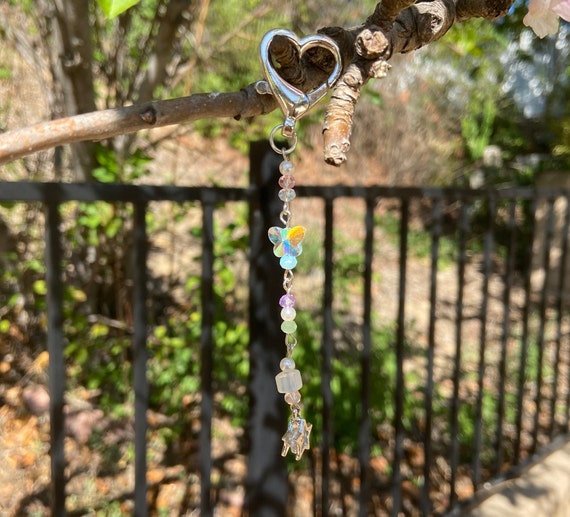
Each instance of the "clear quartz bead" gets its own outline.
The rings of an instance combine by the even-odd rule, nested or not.
[[[292,393],[300,390],[303,385],[301,375],[299,370],[295,369],[286,369],[281,372],[275,376],[277,389],[279,393]]]
[[[284,188],[279,191],[278,196],[281,201],[285,202],[289,202],[296,198],[296,194],[294,190],[295,189]]]
[[[295,170],[295,167],[293,163],[289,161],[284,161],[280,163],[279,168],[281,174],[285,176],[286,175],[290,175],[294,174]]]

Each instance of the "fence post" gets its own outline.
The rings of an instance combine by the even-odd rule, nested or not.
[[[249,383],[250,410],[247,434],[248,446],[248,471],[246,485],[246,510],[251,517],[281,517],[285,515],[288,489],[286,463],[280,455],[282,444],[281,437],[284,432],[286,423],[285,406],[275,387],[274,377],[278,370],[280,361],[285,353],[284,337],[280,330],[280,316],[278,300],[282,293],[282,273],[267,236],[268,227],[278,224],[282,205],[278,200],[277,191],[278,166],[281,160],[271,149],[268,142],[252,142],[250,149],[250,182],[258,194],[252,200],[250,212],[250,260],[249,283],[250,374]]]
[[[61,220],[58,203],[52,202],[47,204],[46,211],[46,255],[47,313],[47,347],[49,355],[50,427],[51,487],[51,516],[56,517],[65,517],[66,513],[66,488],[64,440],[65,436],[64,405],[65,383],[65,362],[64,358],[63,309],[62,254],[61,232],[60,228]]]

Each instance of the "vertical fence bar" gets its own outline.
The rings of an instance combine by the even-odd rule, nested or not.
[[[144,517],[148,515],[146,474],[147,468],[147,413],[149,398],[149,389],[146,375],[147,355],[147,313],[146,309],[147,297],[147,272],[146,268],[147,254],[146,203],[135,203],[133,219],[134,225],[134,234],[133,313],[134,332],[133,339],[133,378],[135,398],[134,404],[135,458],[134,516],[139,517]]]
[[[537,450],[542,401],[544,349],[545,345],[546,319],[546,309],[549,292],[550,264],[550,255],[553,235],[554,223],[554,199],[548,199],[547,221],[546,226],[547,226],[543,252],[543,260],[542,265],[544,269],[544,275],[539,307],[539,323],[537,339],[536,343],[538,355],[536,378],[535,410],[533,427],[531,452],[533,453]]]
[[[450,411],[450,437],[451,441],[450,448],[450,492],[449,509],[453,508],[457,502],[457,494],[456,487],[459,458],[459,425],[460,393],[462,350],[462,335],[465,285],[465,272],[467,257],[466,249],[467,235],[469,228],[469,222],[468,211],[470,206],[466,201],[462,201],[458,229],[458,266],[457,270],[458,292],[456,304],[455,349],[453,380],[453,394]]]
[[[402,504],[402,476],[401,465],[403,457],[404,428],[403,423],[405,390],[404,369],[405,339],[405,312],[406,290],[407,254],[408,246],[409,216],[409,199],[402,199],[400,211],[399,274],[398,305],[396,336],[396,383],[394,393],[394,403],[395,407],[394,420],[394,445],[392,501],[391,517],[399,517]]]
[[[487,200],[487,217],[484,238],[483,274],[482,293],[482,300],[480,314],[480,338],[479,353],[478,376],[478,393],[476,403],[474,440],[473,445],[473,471],[472,478],[474,487],[478,488],[481,482],[481,454],[483,446],[483,406],[485,386],[486,351],[487,337],[487,316],[489,292],[489,278],[491,273],[492,263],[492,256],[494,241],[494,215],[496,208],[496,200],[491,192]]]
[[[252,516],[281,517],[286,514],[288,487],[286,463],[281,456],[282,436],[285,432],[287,407],[275,386],[275,375],[279,370],[279,362],[285,354],[284,336],[280,329],[280,309],[278,301],[283,292],[282,282],[283,274],[267,236],[268,228],[277,224],[282,206],[277,196],[280,158],[270,147],[269,142],[252,142],[250,150],[250,181],[256,195],[252,199],[249,218],[250,232],[249,306],[250,356],[250,370],[248,391],[250,411],[246,436],[248,453],[245,510]]]
[[[507,226],[509,238],[506,246],[505,267],[503,280],[504,284],[503,293],[503,314],[500,361],[498,370],[499,380],[497,417],[495,440],[496,457],[494,469],[497,474],[501,471],[504,458],[503,429],[505,414],[505,410],[507,366],[507,350],[511,332],[510,325],[510,308],[511,294],[515,256],[516,203],[514,199],[509,201],[509,213]]]
[[[374,213],[375,199],[366,199],[365,226],[363,288],[363,313],[362,336],[361,369],[361,419],[359,431],[359,441],[358,452],[360,472],[359,515],[363,517],[368,516],[368,506],[370,499],[370,446],[371,426],[369,413],[370,403],[370,380],[372,353],[372,340],[371,336],[372,324],[371,318],[372,308],[372,270],[374,243]]]
[[[564,296],[568,283],[566,278],[567,272],[567,262],[569,258],[569,244],[570,222],[570,192],[565,192],[566,208],[565,220],[562,237],[562,254],[560,258],[561,263],[558,300],[558,319],[557,323],[558,333],[558,345],[560,348],[562,341],[562,335],[563,313],[562,308],[565,303]],[[570,431],[570,351],[568,349],[566,359],[567,363],[566,380],[566,390],[564,432]]]
[[[522,332],[520,346],[519,368],[518,369],[519,373],[517,391],[516,426],[516,433],[514,449],[514,458],[517,463],[520,462],[522,449],[522,437],[524,424],[523,421],[525,390],[529,340],[529,330],[530,324],[529,320],[531,300],[531,286],[533,246],[536,228],[535,220],[536,218],[537,200],[535,195],[531,203],[530,210],[531,232],[528,240],[526,244],[525,256],[527,257],[526,272],[524,284],[525,300],[522,313]]]
[[[427,355],[427,375],[425,391],[425,423],[424,446],[424,467],[423,471],[424,481],[422,489],[421,506],[421,512],[424,517],[431,515],[431,505],[430,494],[431,476],[430,472],[433,459],[432,437],[433,415],[434,373],[435,342],[437,293],[437,274],[439,254],[439,242],[441,234],[442,201],[439,197],[434,200],[432,211],[431,236],[432,239],[431,250],[430,291],[430,306]]]
[[[562,355],[562,327],[563,323],[564,305],[563,299],[565,291],[566,277],[566,265],[568,253],[568,234],[570,230],[570,198],[567,194],[564,198],[566,202],[566,207],[560,245],[561,252],[559,260],[559,270],[558,287],[556,295],[556,313],[555,348],[554,371],[552,384],[553,388],[550,410],[552,417],[550,424],[549,433],[550,440],[553,440],[555,433],[555,424],[557,408],[557,402],[559,398],[559,389]],[[567,395],[570,395],[570,386],[566,384]],[[567,407],[566,418],[570,416]],[[566,366],[570,369],[570,363]],[[570,362],[570,358],[566,359]]]
[[[45,231],[46,237],[46,280],[47,292],[46,296],[47,314],[47,345],[49,356],[50,428],[51,491],[51,515],[55,517],[64,517],[66,513],[65,505],[66,491],[64,442],[65,435],[64,418],[65,365],[64,358],[63,312],[62,257],[59,204],[50,202],[46,207]]]
[[[214,282],[213,275],[214,253],[214,200],[210,190],[204,190],[202,196],[202,250],[201,273],[201,326],[200,349],[200,369],[201,389],[199,448],[199,455],[201,486],[200,491],[200,515],[207,517],[213,516],[212,487],[211,479],[212,469],[212,421],[214,413],[213,374],[214,363],[213,356],[213,343],[214,305],[213,288]]]
[[[334,353],[333,332],[333,248],[334,244],[333,231],[333,202],[332,198],[325,198],[325,221],[324,244],[325,251],[324,262],[323,320],[323,329],[321,353],[322,359],[321,393],[322,397],[322,419],[323,423],[321,448],[322,458],[322,480],[320,504],[320,515],[328,515],[330,484],[330,453],[332,445],[334,428],[333,417],[333,396],[331,385],[333,370],[332,362]]]

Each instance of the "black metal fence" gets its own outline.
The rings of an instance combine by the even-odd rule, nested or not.
[[[147,468],[149,385],[147,377],[149,313],[148,232],[146,221],[149,203],[161,201],[174,203],[199,202],[202,208],[201,256],[200,409],[196,467],[200,485],[198,504],[179,508],[180,514],[224,515],[218,506],[221,480],[213,474],[212,423],[217,411],[214,367],[218,350],[214,334],[215,215],[221,204],[240,202],[249,206],[249,417],[240,452],[246,455],[243,514],[264,516],[301,515],[440,515],[456,507],[489,480],[506,475],[556,437],[569,431],[570,397],[570,321],[566,291],[570,213],[569,192],[552,189],[473,190],[449,188],[335,187],[297,186],[298,225],[309,219],[313,230],[313,268],[296,274],[296,286],[306,286],[313,326],[301,333],[299,347],[319,370],[307,383],[307,405],[313,406],[317,441],[300,469],[293,468],[280,455],[285,417],[283,401],[274,388],[274,374],[284,351],[277,301],[281,293],[281,272],[267,239],[267,228],[277,223],[280,205],[275,202],[278,158],[263,144],[255,144],[251,150],[252,183],[249,188],[224,188],[81,184],[0,183],[0,203],[41,203],[45,209],[47,338],[49,357],[51,489],[50,504],[54,517],[66,514],[65,400],[66,372],[63,296],[61,205],[67,201],[132,203],[132,363],[134,399],[134,516],[149,516]],[[297,501],[312,493],[310,510],[302,510]]]

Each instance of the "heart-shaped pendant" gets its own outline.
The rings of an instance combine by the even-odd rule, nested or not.
[[[313,35],[300,39],[292,32],[284,29],[275,29],[270,31],[263,37],[260,47],[260,56],[266,80],[270,90],[276,99],[286,118],[283,128],[284,136],[292,136],[294,123],[305,114],[326,95],[328,91],[340,77],[342,71],[342,67],[340,51],[335,41],[325,35]],[[322,48],[327,50],[334,56],[335,67],[325,82],[306,93],[292,85],[281,77],[273,65],[269,52],[272,41],[278,36],[286,38],[295,48],[300,59],[305,52],[312,48]],[[291,129],[288,135],[287,128]]]

